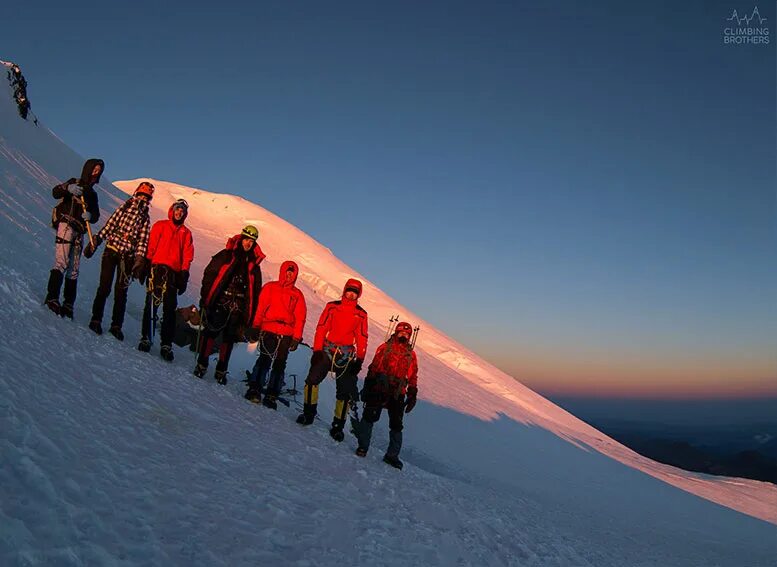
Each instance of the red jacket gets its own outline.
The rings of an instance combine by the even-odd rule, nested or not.
[[[418,367],[416,355],[408,342],[403,343],[397,342],[393,336],[386,342],[379,346],[369,367],[368,374],[381,374],[407,381],[406,386],[417,388],[417,381]],[[403,393],[407,392],[405,387]]]
[[[329,302],[324,309],[318,322],[313,347],[314,351],[323,350],[325,340],[339,346],[349,346],[356,345],[356,357],[363,360],[366,355],[368,336],[368,314],[357,302],[362,292],[362,285],[360,281],[350,278],[346,283],[343,293],[345,296],[345,288],[353,287],[358,290],[357,300],[350,300],[343,298],[338,301]]]
[[[176,271],[189,270],[194,256],[194,249],[192,233],[183,223],[185,217],[179,226],[173,222],[173,205],[168,209],[168,219],[157,221],[151,228],[146,255],[152,265],[163,264]]]
[[[299,270],[297,264],[292,261],[284,261],[280,268],[279,280],[270,282],[264,285],[259,296],[257,311],[251,326],[266,331],[280,335],[290,336],[294,339],[301,341],[306,318],[306,304],[303,294],[295,285]],[[289,268],[293,268],[293,278],[290,282],[286,282],[286,274]]]

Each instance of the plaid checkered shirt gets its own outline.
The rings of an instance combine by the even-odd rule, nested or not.
[[[98,234],[101,239],[106,242],[107,246],[123,254],[128,253],[145,256],[147,248],[150,230],[150,219],[147,204],[141,199],[132,197],[115,210]]]

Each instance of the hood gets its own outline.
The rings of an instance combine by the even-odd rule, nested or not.
[[[175,224],[179,226],[184,225],[186,220],[188,216],[188,208],[184,207],[183,206],[184,214],[179,224],[175,222],[173,215],[174,208],[177,202],[175,202],[168,208],[168,219]]]
[[[240,246],[240,242],[243,238],[243,234],[236,234],[228,239],[225,248],[228,250],[237,251],[238,249],[243,250]],[[258,243],[255,242],[253,247],[248,253],[249,255],[253,255],[257,264],[261,262],[266,257]]]
[[[362,291],[362,284],[359,280],[351,278],[352,279],[348,279],[343,289],[343,297],[345,294],[345,290],[350,287],[356,288],[357,292],[357,299],[361,297]]]
[[[285,277],[286,272],[292,267],[294,275],[293,279],[289,285],[294,285],[297,279],[299,273],[299,269],[297,264],[293,261],[287,260],[282,263],[279,272],[279,281],[283,286],[287,285]]]
[[[102,159],[92,158],[86,161],[83,167],[80,179],[78,184],[83,187],[90,186],[99,183],[101,175],[104,171],[104,162]],[[94,167],[99,164],[101,168],[100,174],[95,178],[91,178],[91,173]]]

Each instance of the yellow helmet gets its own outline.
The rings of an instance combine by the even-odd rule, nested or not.
[[[255,241],[257,240],[259,235],[258,230],[255,226],[251,225],[246,225],[241,232],[242,236],[251,239]]]

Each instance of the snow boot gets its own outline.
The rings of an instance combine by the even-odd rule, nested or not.
[[[60,316],[64,318],[68,318],[72,320],[74,313],[73,309],[73,305],[69,303],[63,303],[60,308]]]
[[[401,450],[403,437],[402,430],[389,430],[389,444],[386,451],[386,454],[391,456],[398,457]]]
[[[73,315],[74,305],[77,294],[77,280],[68,278],[64,280],[63,302],[60,311],[60,316],[73,319]]]
[[[356,449],[355,454],[360,457],[365,457],[367,456],[368,450],[360,447]]]
[[[114,336],[117,340],[122,341],[124,340],[124,335],[122,331],[121,327],[112,324],[109,330],[109,333]]]
[[[89,325],[89,329],[93,331],[94,333],[98,335],[102,335],[103,332],[102,327],[100,322],[94,319],[90,321]]]
[[[343,429],[345,424],[345,420],[334,418],[330,430],[330,435],[335,441],[342,442],[345,436]]]
[[[163,360],[170,362],[174,361],[174,354],[171,345],[162,345],[160,349],[160,355]]]
[[[203,378],[206,373],[208,369],[207,363],[206,365],[202,364],[198,362],[195,367],[193,371],[194,376],[198,377],[199,378]]]
[[[61,306],[59,301],[60,291],[63,280],[63,273],[58,270],[54,269],[51,270],[47,288],[47,294],[44,303],[49,309],[57,315],[60,315]]]
[[[383,462],[384,462],[401,471],[403,467],[403,462],[396,456],[392,456],[387,454],[383,458]]]
[[[258,404],[262,402],[261,391],[257,383],[253,382],[249,382],[247,391],[244,395],[245,399],[253,403]]]
[[[304,405],[302,414],[300,414],[296,420],[297,423],[304,426],[310,425],[314,422],[317,412],[317,403],[319,386],[305,384],[303,392]]]
[[[277,410],[277,406],[276,397],[271,395],[266,395],[263,400],[262,403],[263,406],[270,409]]]
[[[300,414],[296,420],[297,423],[301,425],[306,426],[313,424],[316,416],[317,410],[317,405],[304,404],[303,409],[303,413]]]
[[[224,370],[216,370],[214,374],[214,377],[217,383],[221,385],[226,385],[228,381],[227,376],[228,372]]]
[[[152,345],[150,340],[146,337],[142,337],[138,345],[137,349],[142,352],[150,352],[151,348]]]
[[[45,304],[52,312],[60,317],[61,307],[60,303],[58,299],[47,299]]]

